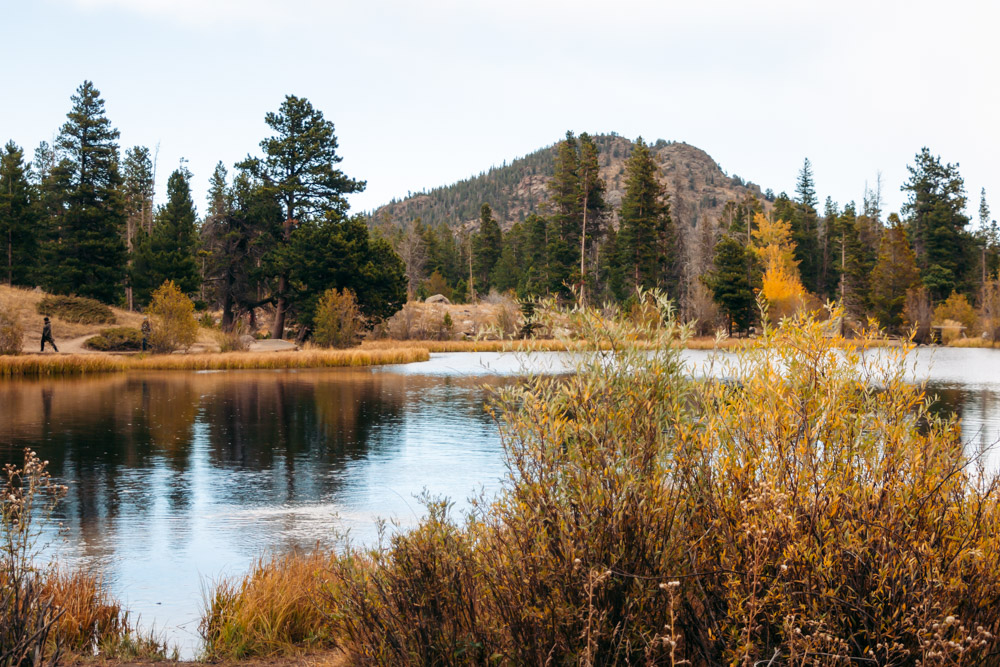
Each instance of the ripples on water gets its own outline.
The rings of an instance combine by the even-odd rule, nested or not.
[[[49,547],[59,558],[102,571],[115,592],[147,625],[154,624],[189,657],[194,655],[203,589],[220,576],[240,574],[259,554],[296,545],[332,544],[334,532],[348,530],[356,541],[373,541],[378,516],[411,526],[422,512],[417,496],[423,492],[450,497],[461,510],[471,495],[496,493],[504,473],[496,427],[484,411],[487,388],[511,384],[526,366],[557,373],[567,370],[567,355],[534,353],[528,360],[514,354],[441,354],[424,363],[374,369],[201,373],[155,373],[0,383],[0,463],[19,461],[23,447],[31,447],[50,462],[50,472],[71,489],[55,517],[65,526]],[[941,349],[931,358],[925,350],[918,353],[918,374],[932,379],[931,389],[940,395],[939,409],[960,413],[965,439],[977,444],[994,442],[1000,433],[1000,351]],[[692,365],[706,361],[708,352],[685,352]]]

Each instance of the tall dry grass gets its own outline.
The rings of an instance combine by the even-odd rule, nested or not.
[[[427,349],[422,347],[399,349],[310,350],[290,352],[243,352],[170,355],[130,356],[96,354],[26,355],[11,357],[0,357],[0,377],[35,377],[143,370],[235,370],[258,369],[288,369],[352,367],[409,363],[428,360],[429,356]]]
[[[331,624],[316,602],[318,591],[330,583],[330,564],[332,556],[317,550],[292,552],[275,558],[258,560],[244,577],[224,580],[215,584],[207,594],[206,607],[199,629],[205,641],[204,658],[209,661],[235,660],[293,652],[306,648],[327,648],[335,645],[329,633]]]

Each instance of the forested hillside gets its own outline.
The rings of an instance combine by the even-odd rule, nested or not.
[[[487,201],[504,231],[533,213],[544,213],[550,198],[549,183],[554,176],[558,143],[554,144],[463,181],[391,202],[372,213],[373,220],[389,220],[398,225],[406,225],[418,219],[432,227],[443,223],[455,228],[478,224],[481,204]],[[703,215],[717,220],[726,201],[744,199],[748,193],[762,199],[761,187],[728,174],[703,150],[682,142],[669,142],[661,139],[650,145],[652,156],[660,171],[659,179],[670,199],[674,220],[694,226]],[[605,199],[610,206],[612,219],[617,227],[617,214],[625,189],[625,164],[634,147],[633,141],[613,133],[591,137],[598,150],[600,177],[606,185]]]

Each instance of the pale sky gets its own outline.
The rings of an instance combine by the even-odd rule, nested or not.
[[[262,119],[290,93],[308,98],[335,124],[346,174],[369,182],[366,192],[351,197],[353,211],[370,210],[398,196],[454,182],[559,140],[569,130],[684,141],[708,151],[727,172],[791,195],[804,156],[812,160],[819,199],[861,200],[865,185],[882,172],[887,212],[900,208],[907,165],[924,144],[946,161],[960,163],[969,196],[969,214],[975,219],[981,186],[1000,217],[1000,134],[995,117],[1000,104],[1000,4],[989,1],[805,2],[794,0],[652,2],[571,0],[374,0],[363,2],[301,0],[0,0],[0,142],[13,139],[31,154],[40,140],[51,140],[69,111],[71,94],[84,79],[95,81],[124,148],[138,144],[158,147],[159,202],[167,176],[184,156],[193,172],[196,202],[202,211],[207,181],[217,160],[229,165],[253,152],[269,131]]]

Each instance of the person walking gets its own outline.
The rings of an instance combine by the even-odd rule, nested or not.
[[[151,333],[151,326],[147,316],[143,321],[141,326],[142,338],[141,348],[143,352],[147,351],[149,337]]]
[[[53,338],[52,333],[50,319],[46,316],[44,319],[41,341],[41,352],[45,352],[45,345],[47,341],[56,353],[58,353],[58,349]]]

